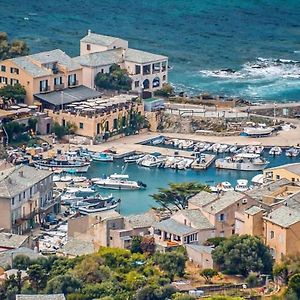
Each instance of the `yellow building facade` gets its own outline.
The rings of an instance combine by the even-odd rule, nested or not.
[[[275,181],[284,178],[289,180],[293,182],[300,182],[300,163],[295,163],[293,164],[288,164],[272,168],[265,169],[263,172],[265,178],[270,179]]]

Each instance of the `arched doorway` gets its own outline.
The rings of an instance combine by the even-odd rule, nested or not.
[[[160,85],[160,78],[159,77],[155,77],[153,80],[152,85],[153,88],[159,87]]]
[[[143,82],[143,88],[145,89],[149,89],[150,83],[148,79],[145,79]]]

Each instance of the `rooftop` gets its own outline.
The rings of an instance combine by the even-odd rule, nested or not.
[[[187,218],[190,223],[191,221],[191,226],[199,230],[207,229],[211,229],[215,227],[209,222],[209,221],[202,213],[200,210],[196,209],[185,209],[187,210],[182,210],[176,213],[176,215],[180,214]]]
[[[191,234],[197,232],[197,229],[184,225],[171,218],[170,218],[159,222],[158,222],[154,224],[153,225],[154,228],[157,229],[171,233],[179,236]]]
[[[250,215],[254,215],[260,212],[265,211],[263,208],[259,207],[254,205],[254,206],[251,207],[245,210],[245,213]]]
[[[51,51],[41,52],[36,54],[25,56],[13,58],[11,60],[22,69],[30,74],[34,77],[39,77],[46,76],[52,74],[53,70],[46,67],[37,64],[45,64],[57,62],[59,64],[65,67],[70,71],[76,70],[81,68],[81,66],[64,52],[60,49],[56,49]]]
[[[67,255],[76,256],[91,254],[95,252],[95,248],[93,242],[91,241],[85,241],[77,239],[71,239],[67,241],[67,242],[59,251],[59,252]]]
[[[206,205],[204,209],[208,212],[212,214],[215,214],[230,206],[239,200],[246,197],[245,196],[245,195],[241,193],[234,191],[228,191],[223,194],[220,195],[219,198],[210,205],[209,203]]]
[[[283,178],[283,179],[278,180],[254,189],[246,191],[245,194],[254,199],[258,201],[262,201],[264,196],[268,195],[276,190],[281,187],[284,186],[291,184],[293,184],[287,179]]]
[[[55,106],[60,106],[62,103],[62,97],[63,99],[63,104],[69,104],[78,101],[83,101],[88,99],[97,98],[101,97],[101,93],[82,85],[75,87],[71,88],[67,88],[62,91],[54,91],[47,93],[37,94],[33,95],[40,100],[48,103]]]
[[[110,50],[92,53],[75,57],[73,59],[74,62],[78,63],[83,66],[94,67],[108,65],[121,62],[122,54],[122,49],[112,49]]]
[[[31,187],[35,184],[46,178],[52,174],[52,172],[45,170],[36,169],[25,165],[20,165],[1,171],[0,174],[0,198],[11,198],[19,194],[25,190]]]
[[[128,48],[125,55],[125,60],[128,61],[129,61],[142,64],[145,63],[159,61],[168,59],[166,56],[155,54],[152,53],[139,50],[130,48]]]
[[[20,235],[8,233],[5,233],[1,232],[0,235],[0,248],[18,248],[23,245],[23,244],[28,238],[28,236],[24,235]]]
[[[103,46],[109,46],[113,43],[118,40],[124,40],[119,38],[106,35],[103,35],[89,32],[89,33],[79,41],[87,43],[95,44]]]
[[[189,203],[195,205],[199,207],[202,207],[215,200],[216,200],[217,196],[216,195],[205,191],[201,191],[201,192],[192,197],[188,200]]]
[[[287,164],[279,166],[266,169],[264,172],[267,172],[278,169],[284,169],[297,175],[300,175],[300,163],[294,163],[292,164]]]
[[[300,212],[297,210],[295,210],[286,206],[282,206],[272,211],[268,216],[264,217],[264,219],[269,221],[282,227],[287,228],[296,223],[300,222]]]
[[[147,213],[135,215],[130,215],[125,217],[125,221],[128,222],[129,226],[133,228],[133,229],[140,228],[151,227],[156,221],[155,216],[152,214],[148,212]]]
[[[60,294],[44,295],[40,294],[38,295],[16,295],[16,300],[64,300],[66,299],[64,295],[65,294]]]
[[[299,211],[300,211],[300,191],[296,193],[291,196],[287,199],[286,198],[285,205],[287,206],[291,208],[291,209],[295,209]]]
[[[25,247],[20,247],[18,248],[0,252],[0,267],[6,267],[6,266],[11,264],[11,260],[12,256],[16,257],[18,255],[24,255],[28,257],[33,260],[34,259],[36,259],[43,256],[41,255],[43,254],[37,253],[33,250]]]
[[[209,246],[200,245],[196,244],[189,244],[185,245],[185,246],[194,250],[200,253],[204,253],[211,254],[214,249],[213,247]]]

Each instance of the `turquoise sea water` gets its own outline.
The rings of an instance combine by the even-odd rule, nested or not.
[[[205,91],[230,96],[238,96],[255,100],[276,100],[280,101],[300,99],[300,41],[300,1],[296,0],[233,0],[229,1],[217,0],[213,1],[205,0],[137,0],[53,0],[49,1],[19,0],[0,0],[0,30],[7,31],[11,37],[25,39],[33,52],[59,48],[71,55],[77,55],[79,51],[79,39],[86,34],[87,29],[104,34],[119,36],[129,40],[131,47],[169,55],[170,63],[174,68],[170,75],[171,82],[181,91],[187,91],[194,94]]]
[[[173,182],[195,181],[205,183],[211,185],[215,185],[223,181],[229,181],[235,187],[237,179],[248,179],[250,181],[255,175],[261,172],[252,172],[228,170],[216,170],[213,163],[207,170],[193,171],[195,170],[177,170],[169,169],[147,168],[139,166],[135,164],[127,164],[125,172],[132,180],[141,181],[147,184],[147,188],[145,190],[133,191],[119,191],[100,189],[98,191],[105,195],[112,193],[116,197],[121,199],[121,213],[127,215],[145,212],[156,204],[150,195],[157,192],[159,187],[167,187],[168,183]],[[101,177],[104,175],[109,175],[115,173],[121,173],[123,169],[123,160],[119,159],[111,163],[93,162],[87,174],[88,178],[97,177]],[[266,154],[264,155],[270,162],[269,166],[276,166],[288,163],[299,162],[300,158],[289,158],[284,155],[273,157]]]

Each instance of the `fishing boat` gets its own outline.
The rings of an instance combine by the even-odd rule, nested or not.
[[[283,150],[279,147],[275,147],[277,146],[273,147],[269,150],[269,155],[281,155],[282,151]]]
[[[220,158],[215,161],[215,164],[216,168],[223,169],[241,170],[244,171],[257,171],[262,170],[270,163],[260,156],[260,155],[252,153],[241,153],[231,157]]]
[[[300,150],[297,148],[294,147],[287,149],[285,153],[287,157],[297,157],[299,154]]]
[[[135,181],[129,180],[129,175],[117,174],[116,173],[111,175],[107,178],[98,178],[97,180],[93,181],[98,187],[106,189],[121,190],[136,190],[146,188],[146,184],[145,184],[140,181]]]
[[[144,154],[138,154],[140,155],[135,155],[129,156],[124,158],[124,162],[127,163],[131,163],[138,162],[136,161],[145,156]]]
[[[273,131],[274,129],[272,127],[260,126],[258,127],[245,127],[244,130],[244,134],[245,134],[250,137],[262,137],[270,135]]]
[[[73,208],[78,209],[78,210],[82,215],[86,215],[94,213],[98,213],[104,211],[110,210],[117,209],[121,202],[121,199],[117,199],[116,201],[112,195],[105,197],[104,197],[99,194],[94,197],[88,198],[81,201],[77,202],[75,207]]]
[[[66,189],[66,193],[71,194],[77,194],[81,193],[82,194],[86,194],[95,193],[95,189],[92,187],[83,187],[79,186],[77,187],[67,187]]]
[[[244,179],[238,179],[237,181],[237,185],[235,187],[235,191],[244,192],[248,190],[249,189],[248,184],[248,180]]]
[[[95,161],[106,162],[112,162],[113,160],[113,155],[105,152],[99,152],[101,153],[91,154],[91,159]]]
[[[67,171],[72,170],[76,173],[83,173],[87,172],[90,166],[90,162],[81,161],[75,160],[71,160],[66,156],[59,156],[53,158],[34,161],[34,166],[37,168],[47,170],[52,170],[59,169],[63,171]]]
[[[74,202],[76,201],[80,201],[84,199],[82,196],[77,196],[76,193],[72,192],[68,192],[64,193],[61,197],[61,204],[64,205],[70,205]]]

